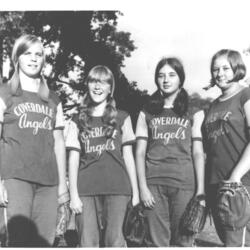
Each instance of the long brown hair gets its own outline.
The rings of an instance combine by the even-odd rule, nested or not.
[[[106,82],[110,84],[111,88],[111,92],[107,98],[107,104],[102,118],[104,123],[104,129],[106,137],[112,137],[115,128],[117,123],[116,120],[117,113],[116,104],[113,96],[115,84],[114,78],[113,74],[110,69],[103,65],[99,65],[92,68],[89,73],[85,81],[86,85],[90,82],[94,81],[101,82]],[[82,103],[79,109],[79,113],[78,126],[80,130],[88,133],[92,130],[88,122],[91,120],[94,104],[90,96],[88,90],[84,97]]]
[[[12,61],[14,65],[15,70],[13,75],[9,82],[11,89],[12,96],[13,95],[17,95],[19,90],[21,91],[20,81],[19,72],[19,57],[27,51],[33,44],[37,43],[41,44],[42,49],[43,48],[43,44],[42,43],[37,36],[28,34],[25,34],[18,38],[15,42],[12,52]],[[49,89],[45,80],[41,75],[41,81],[40,86],[38,92],[38,94],[42,100],[47,101],[48,101],[49,95]],[[44,64],[45,62],[45,57],[43,63]],[[43,53],[44,55],[44,51],[43,49]]]

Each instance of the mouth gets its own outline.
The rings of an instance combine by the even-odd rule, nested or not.
[[[28,65],[28,67],[35,69],[39,66],[36,65]]]
[[[97,91],[93,91],[91,92],[95,95],[99,95],[99,96],[103,94],[103,91],[95,90]]]

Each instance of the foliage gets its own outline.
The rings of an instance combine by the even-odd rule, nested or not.
[[[48,52],[46,60],[52,68],[52,74],[48,74],[48,80],[50,87],[58,92],[63,102],[66,111],[70,106],[67,107],[68,100],[72,99],[68,90],[71,87],[72,93],[76,93],[82,96],[85,91],[83,82],[88,72],[94,65],[101,64],[108,66],[114,74],[116,83],[115,97],[118,107],[122,107],[126,110],[134,111],[132,107],[127,107],[126,103],[138,105],[137,97],[143,95],[135,86],[130,84],[125,76],[121,71],[125,57],[130,57],[132,52],[136,49],[134,42],[131,40],[130,33],[117,30],[118,17],[123,14],[118,11],[29,11],[25,12],[0,12],[0,36],[3,49],[1,53],[0,57],[4,59],[6,55],[10,56],[12,47],[15,39],[23,33],[31,33],[41,37]],[[80,79],[76,85],[68,78],[68,73],[74,70],[79,67],[82,71]],[[73,101],[70,105],[78,105],[79,103]],[[68,88],[64,88],[66,83]]]

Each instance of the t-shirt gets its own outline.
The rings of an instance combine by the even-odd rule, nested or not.
[[[117,116],[116,118],[117,124],[113,134],[112,138],[107,138],[104,132],[104,125],[102,117],[92,117],[89,123],[91,130],[89,134],[83,131],[79,131],[75,122],[71,122],[68,132],[66,147],[72,150],[76,150],[80,151],[80,162],[77,185],[78,185],[78,192],[80,196],[89,195],[115,194],[118,195],[131,195],[131,187],[124,160],[122,154],[122,146],[133,143],[135,140],[135,136],[133,132],[130,116],[125,111],[118,110]]]
[[[232,171],[240,159],[243,152],[249,141],[249,137],[247,131],[247,124],[244,109],[244,105],[250,98],[250,88],[245,88],[232,97],[223,101],[216,99],[211,105],[205,117],[203,127],[205,142],[205,147],[207,155],[207,162],[206,167],[208,183],[213,184],[219,183],[221,180],[228,179]],[[242,183],[250,185],[250,172],[247,172],[242,179]]]
[[[2,137],[0,142],[1,158],[0,156],[1,172],[2,179],[16,178],[44,185],[58,185],[58,178],[56,157],[54,151],[54,144],[53,129],[63,129],[63,119],[57,119],[58,107],[61,109],[60,101],[54,92],[50,91],[48,102],[42,100],[37,93],[24,90],[19,91],[18,94],[12,95],[9,85],[5,84],[0,87],[0,93],[1,107],[4,112],[2,123]]]
[[[138,123],[146,123],[148,130],[146,133],[140,129],[140,126],[137,126],[136,135],[137,140],[140,139],[148,140],[146,158],[146,176],[148,184],[152,184],[167,185],[173,187],[183,188],[193,190],[195,185],[194,170],[191,153],[192,139],[192,115],[187,115],[183,117],[179,117],[171,108],[165,108],[159,115],[153,115],[144,110],[139,114]]]

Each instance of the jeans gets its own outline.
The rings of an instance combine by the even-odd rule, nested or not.
[[[13,247],[45,247],[52,246],[54,241],[55,236],[57,213],[57,186],[45,186],[16,179],[7,179],[4,183],[7,190],[8,199],[7,214],[8,242],[8,246]]]
[[[179,226],[180,219],[185,209],[187,204],[195,193],[191,190],[186,190],[178,188],[173,187],[169,187],[165,185],[149,185],[149,188],[155,200],[155,206],[151,209],[146,209],[145,213],[148,219],[149,225],[150,236],[154,246],[157,247],[179,246],[190,247],[193,245],[194,237],[191,235],[187,235]]]
[[[215,198],[217,193],[218,185],[214,184],[216,185],[209,185],[206,192],[207,194],[207,202],[209,207],[210,207],[217,234],[226,247],[231,247],[250,246],[250,220],[248,223],[245,228],[240,230],[234,231],[227,230],[220,224],[216,211],[216,202],[215,204],[216,199]],[[246,187],[249,193],[250,191],[250,186],[246,186]]]
[[[130,196],[120,195],[99,195],[95,196],[84,196],[80,197],[83,204],[83,210],[81,214],[76,215],[76,226],[78,234],[80,247],[98,247],[103,244],[106,247],[126,247],[126,243],[122,231],[122,227],[126,211],[127,205],[130,199]]]

